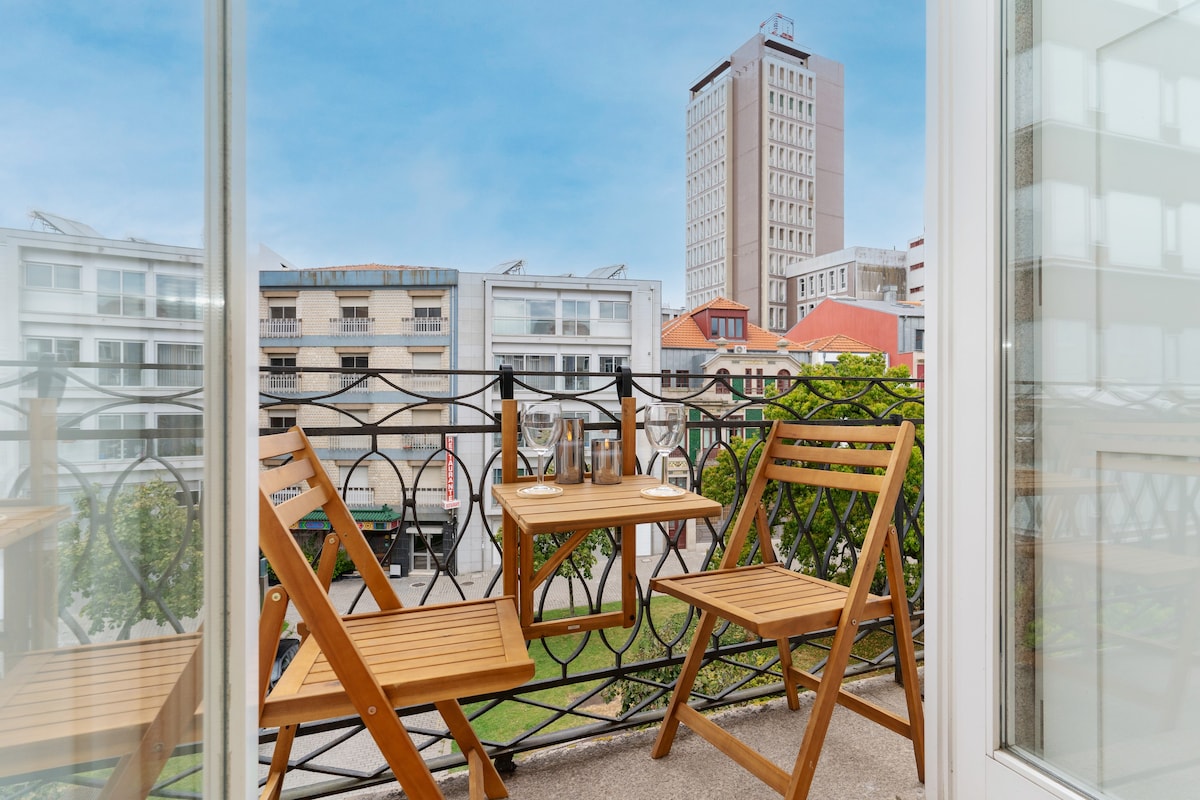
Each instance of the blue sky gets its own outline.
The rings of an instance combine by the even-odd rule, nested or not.
[[[916,0],[866,0],[835,2],[519,2],[316,2],[312,0],[249,0],[247,136],[248,245],[252,254],[262,242],[299,266],[378,262],[480,270],[521,257],[532,273],[584,272],[599,266],[625,262],[632,277],[662,279],[665,301],[682,304],[684,225],[684,117],[688,85],[757,32],[759,23],[777,11],[795,19],[796,44],[844,63],[846,74],[846,244],[899,247],[922,230],[924,139],[924,5]],[[199,246],[202,232],[202,14],[199,2],[125,0],[101,13],[82,0],[44,4],[0,0],[0,16],[18,44],[0,50],[0,226],[27,227],[33,207],[83,221],[109,235]]]

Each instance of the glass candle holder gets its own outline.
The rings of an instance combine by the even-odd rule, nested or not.
[[[621,441],[617,439],[597,439],[592,442],[591,453],[592,482],[596,484],[609,485],[621,483],[622,474],[622,464]]]
[[[575,484],[582,483],[584,470],[584,433],[582,420],[577,418],[562,418],[561,423],[560,436],[556,444],[555,463],[555,482],[559,484]]]

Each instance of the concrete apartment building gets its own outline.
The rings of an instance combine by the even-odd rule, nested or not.
[[[204,266],[202,249],[106,237],[87,225],[48,213],[32,212],[36,230],[0,229],[0,273],[8,290],[0,296],[0,361],[50,361],[70,371],[71,378],[53,382],[43,394],[54,401],[46,423],[57,428],[57,495],[67,504],[85,487],[138,483],[157,477],[182,482],[181,491],[199,492],[202,473],[203,325],[199,297]],[[0,376],[0,430],[21,430],[36,424],[31,415],[39,390],[34,382],[14,382],[22,370],[4,368]],[[8,441],[0,446],[0,489],[4,496],[29,495],[29,447]],[[112,438],[99,438],[96,431],[114,431]],[[178,474],[172,475],[163,463],[169,463]]]
[[[885,301],[903,300],[917,302],[923,301],[925,293],[924,236],[909,239],[905,250],[863,247],[850,247],[812,258],[790,263],[786,273],[790,306],[794,309],[796,322],[805,318],[823,299],[832,297]]]
[[[263,403],[259,427],[280,430],[292,426],[358,429],[361,423],[385,422],[390,425],[445,426],[452,421],[451,407],[428,403],[408,409],[421,396],[449,394],[452,380],[435,372],[453,367],[457,270],[371,265],[349,267],[264,271],[259,275],[260,365],[276,368],[260,378]],[[444,560],[457,536],[449,508],[442,436],[430,432],[379,436],[378,452],[362,457],[371,450],[371,436],[349,434],[314,437],[313,443],[332,480],[345,490],[346,499],[378,552],[384,552],[394,536],[399,538],[389,563],[396,575],[435,567],[435,554]],[[430,374],[392,378],[357,375],[351,369],[429,369]],[[329,396],[318,405],[296,402]],[[337,369],[329,372],[304,371],[304,367]]]
[[[756,35],[691,85],[687,109],[686,304],[693,309],[721,296],[747,306],[751,323],[781,334],[793,323],[785,285],[790,263],[844,247],[844,65],[795,46],[789,19],[786,24]]]

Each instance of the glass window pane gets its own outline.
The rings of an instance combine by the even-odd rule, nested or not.
[[[1164,4],[1093,4],[1086,11],[1068,0],[1008,0],[1006,89],[1005,372],[1006,425],[1003,745],[1093,796],[1118,799],[1188,797],[1195,791],[1193,755],[1200,747],[1194,600],[1200,593],[1200,378],[1194,346],[1200,341],[1200,274],[1189,268],[1187,226],[1179,224],[1200,200],[1200,182],[1190,179],[1199,153],[1194,145],[1180,146],[1176,90],[1199,79],[1200,18],[1192,11],[1159,12]]]
[[[221,509],[226,489],[221,480],[208,481],[197,443],[207,406],[203,389],[160,391],[141,378],[151,342],[199,346],[206,340],[203,322],[145,318],[152,275],[178,275],[199,285],[211,260],[205,246],[205,0],[163,4],[4,4],[0,69],[6,110],[0,157],[0,250],[8,270],[0,303],[8,345],[28,357],[52,356],[50,380],[28,381],[34,362],[0,365],[0,538],[4,568],[0,589],[0,721],[13,728],[13,697],[36,698],[36,689],[21,685],[21,673],[71,676],[19,726],[21,743],[8,736],[0,750],[0,795],[51,798],[100,793],[118,757],[133,753],[132,776],[145,771],[134,747],[156,711],[186,724],[199,719],[197,706],[167,707],[173,686],[199,695],[200,669],[184,669],[200,645],[205,592],[206,532],[219,542],[225,521],[204,531],[197,493]],[[156,795],[203,797],[205,750],[189,723],[178,754],[168,760]],[[214,615],[203,636],[226,642],[225,616]],[[31,651],[39,651],[37,671],[14,669]],[[226,712],[205,697],[204,725]],[[223,345],[224,326],[218,322],[208,340]],[[191,418],[191,425],[159,419],[172,414]],[[224,234],[214,229],[213,251],[221,250]],[[105,796],[135,796],[110,785]]]
[[[25,269],[25,281],[27,287],[48,288],[53,286],[53,266],[45,264],[28,263]]]

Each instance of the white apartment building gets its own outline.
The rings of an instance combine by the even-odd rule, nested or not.
[[[37,230],[0,229],[0,273],[8,290],[0,295],[0,361],[7,362],[0,370],[0,430],[21,431],[47,423],[55,429],[56,490],[61,502],[68,503],[86,487],[136,483],[158,477],[181,483],[180,491],[198,492],[201,480],[203,391],[202,387],[203,327],[200,294],[204,266],[202,249],[107,238],[85,224],[40,212],[32,213]],[[27,495],[30,490],[30,447],[11,440],[0,445],[0,496]],[[53,361],[59,377],[39,389],[36,382],[19,380],[33,369],[30,362]],[[55,414],[38,422],[36,408]],[[39,396],[53,401],[50,405],[34,403]]]
[[[773,332],[785,332],[790,324],[786,277],[788,265],[797,260],[841,249],[844,241],[844,133],[843,64],[799,49],[790,38],[790,23],[785,31],[756,35],[691,86],[687,110],[686,305],[693,309],[720,296],[747,306],[751,322]]]
[[[564,414],[593,422],[603,421],[596,404],[619,419],[620,400],[609,376],[625,365],[635,373],[658,373],[660,357],[661,282],[608,277],[527,275],[518,266],[505,272],[459,274],[459,366],[465,370],[496,370],[506,365],[534,389],[581,395],[585,400],[563,400]],[[485,442],[483,437],[464,437],[459,454],[469,463],[482,463],[499,448],[499,438]],[[492,569],[499,559],[495,548],[481,536],[477,569]],[[481,495],[494,532],[500,529],[500,512],[485,487]],[[637,552],[650,554],[656,545],[648,525],[638,531]],[[494,384],[483,397],[484,406],[498,416],[501,403],[500,389]],[[492,461],[484,481],[498,482],[500,464]],[[517,385],[516,398],[533,397],[535,392]],[[597,373],[601,375],[535,375],[539,373]],[[471,556],[460,550],[460,565]],[[651,452],[640,454],[643,465]]]

